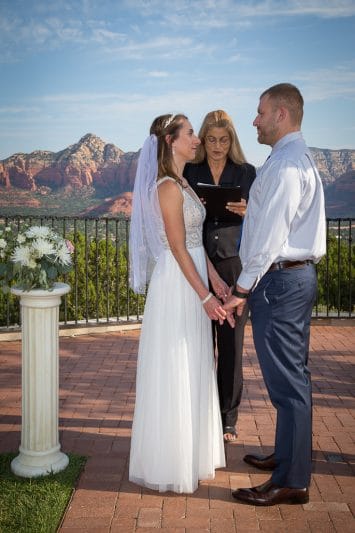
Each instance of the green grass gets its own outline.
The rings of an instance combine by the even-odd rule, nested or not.
[[[1,454],[0,459],[0,533],[55,533],[59,525],[69,501],[76,481],[86,461],[86,457],[69,454],[69,466],[61,472],[38,478],[26,479],[18,477],[11,472],[10,463],[17,454]]]

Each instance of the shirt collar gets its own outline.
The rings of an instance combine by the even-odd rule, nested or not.
[[[287,144],[298,139],[303,139],[301,131],[296,131],[298,132],[294,132],[287,134],[277,141],[277,143],[273,146],[271,154],[276,153],[274,152],[278,151]]]

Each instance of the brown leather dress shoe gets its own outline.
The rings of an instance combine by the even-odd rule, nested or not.
[[[277,465],[274,454],[272,454],[268,456],[253,455],[249,454],[249,455],[244,456],[243,460],[248,464],[259,469],[264,470],[273,470],[275,469]]]
[[[270,480],[262,485],[250,488],[242,488],[238,489],[232,493],[232,496],[240,503],[258,506],[271,506],[285,503],[290,504],[306,504],[309,500],[309,493],[308,488],[292,488],[280,487],[274,484]]]

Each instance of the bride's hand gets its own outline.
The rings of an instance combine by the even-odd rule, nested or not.
[[[224,322],[224,320],[227,316],[227,312],[222,308],[222,304],[216,297],[212,295],[212,297],[204,304],[203,305],[205,310],[207,314],[211,320],[219,320],[220,324]]]

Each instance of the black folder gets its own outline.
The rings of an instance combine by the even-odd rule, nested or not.
[[[222,222],[237,222],[240,216],[227,210],[225,207],[228,202],[241,202],[241,186],[224,186],[202,183],[198,183],[194,188],[196,193],[200,198],[205,200],[205,206],[208,219],[217,219]]]

